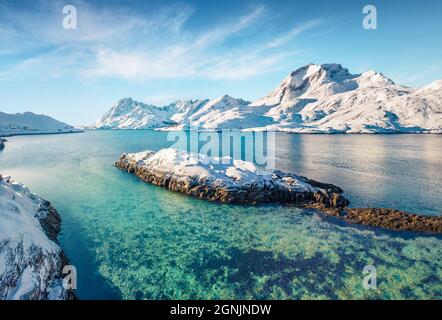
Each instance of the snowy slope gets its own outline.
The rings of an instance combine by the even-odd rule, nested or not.
[[[345,68],[338,64],[325,64],[321,65],[309,64],[294,71],[287,76],[278,87],[262,98],[251,103],[227,96],[212,100],[180,101],[164,107],[149,106],[141,112],[137,106],[144,105],[126,98],[102,117],[97,124],[97,128],[160,128],[164,130],[188,129],[190,124],[201,129],[213,130],[226,129],[257,130],[270,130],[305,133],[384,133],[407,132],[417,133],[426,132],[442,133],[442,79],[418,90],[398,85],[381,73],[370,71],[360,74],[352,74]],[[120,107],[120,112],[115,113],[114,109]],[[126,100],[131,103],[121,103]]]
[[[103,116],[94,126],[101,129],[147,129],[160,127],[175,124],[170,118],[173,113],[167,108],[162,108],[152,105],[148,105],[129,98],[122,99],[106,113]]]
[[[31,134],[54,133],[60,133],[77,132],[80,131],[65,123],[56,120],[46,115],[40,115],[29,112],[10,114],[0,112],[0,136],[6,136],[20,134]]]
[[[201,129],[206,130],[239,129],[245,129],[257,123],[267,125],[273,123],[272,119],[256,112],[249,107],[250,102],[241,99],[237,99],[227,95],[222,97],[208,101],[197,110],[191,114],[179,124],[172,128],[166,128],[169,129],[188,129],[192,126]]]
[[[236,128],[247,128],[253,123],[265,123],[263,115],[254,114],[250,108],[246,108],[250,102],[224,95],[223,97],[211,100],[179,100],[171,104],[161,107],[150,105],[135,101],[130,98],[122,99],[95,124],[95,128],[106,129],[149,129],[156,128],[185,129],[189,127],[189,124],[195,125],[199,125],[201,129]]]
[[[210,101],[206,99],[207,100],[179,100],[165,107],[168,108],[172,115],[170,118],[172,121],[178,124],[184,122],[195,113],[196,113]]]
[[[58,215],[48,202],[32,193],[24,186],[0,175],[0,300],[8,299],[67,299],[67,293],[62,286],[61,270],[64,263],[62,252],[55,239],[59,230],[60,219]]]
[[[273,118],[276,124],[264,128],[292,132],[319,132],[366,133],[402,132],[439,132],[442,128],[442,101],[440,84],[433,84],[420,90],[416,90],[396,84],[381,73],[370,71],[357,75],[350,74],[348,70],[337,64],[327,64],[325,65],[310,65],[300,68],[289,75],[278,88],[263,98],[253,102],[251,106]],[[253,129],[263,130],[261,126]]]

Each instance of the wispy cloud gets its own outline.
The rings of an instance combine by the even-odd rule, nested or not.
[[[269,42],[268,45],[270,47],[278,47],[282,45],[284,45],[291,41],[292,41],[299,35],[307,31],[316,27],[320,26],[322,22],[318,19],[314,20],[308,21],[307,22],[297,25],[291,30],[288,32],[277,37]]]
[[[65,70],[85,78],[95,78],[112,77],[135,80],[157,78],[175,78],[196,77],[212,79],[241,79],[278,69],[285,58],[296,55],[301,50],[294,45],[294,39],[302,33],[319,26],[321,21],[315,20],[296,25],[292,29],[276,38],[255,40],[242,39],[238,42],[238,37],[247,32],[258,32],[262,22],[269,19],[266,6],[257,5],[240,14],[201,30],[187,29],[186,24],[191,19],[195,9],[187,5],[177,5],[165,6],[148,16],[144,16],[125,10],[111,10],[104,8],[97,8],[83,1],[73,1],[78,6],[79,26],[78,30],[63,30],[61,22],[62,18],[61,14],[62,2],[47,2],[36,12],[23,13],[4,7],[2,12],[7,16],[6,21],[1,15],[0,35],[8,34],[0,48],[0,54],[20,50],[30,52],[36,48],[50,46],[56,48],[47,53],[31,56],[2,72],[3,76],[8,73],[21,72],[45,66],[48,74],[61,75]]]
[[[393,75],[395,81],[398,83],[414,87],[419,87],[428,84],[436,79],[440,79],[440,75],[442,72],[442,62],[437,62],[432,65],[422,69],[419,73],[409,74],[400,73],[400,74]]]

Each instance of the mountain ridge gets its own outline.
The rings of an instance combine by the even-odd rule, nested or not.
[[[46,115],[29,112],[17,113],[12,114],[6,113],[0,111],[0,136],[23,135],[55,133],[64,133],[79,132],[81,131],[72,126]]]
[[[180,100],[162,107],[146,104],[132,100],[121,100],[94,125],[98,129],[148,129],[171,130],[189,129],[191,125],[207,130],[236,129],[252,131],[270,130],[297,133],[436,133],[442,133],[442,80],[438,80],[417,90],[397,84],[382,73],[372,70],[354,75],[339,63],[320,64],[308,64],[291,72],[276,88],[257,100],[251,102],[225,95],[219,98],[210,100]],[[129,111],[117,117],[110,117],[109,112],[115,108]],[[145,113],[136,113],[137,110],[145,110]]]

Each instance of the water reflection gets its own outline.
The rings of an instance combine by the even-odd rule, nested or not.
[[[442,143],[442,136],[402,135],[387,136],[383,135],[360,135],[356,136],[348,135],[284,135],[277,138],[277,166],[284,170],[302,174],[317,180],[333,183],[343,188],[354,206],[373,206],[398,208],[418,213],[431,214],[442,213],[441,197],[440,197],[442,173],[442,152],[439,147]]]

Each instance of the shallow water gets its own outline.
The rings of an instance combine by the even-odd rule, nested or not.
[[[324,218],[314,212],[286,206],[271,205],[251,207],[216,204],[189,198],[146,184],[112,166],[122,152],[134,152],[146,149],[158,150],[169,145],[165,133],[148,131],[92,131],[81,134],[11,137],[4,151],[0,152],[0,173],[9,174],[52,202],[63,216],[63,229],[60,239],[61,245],[79,272],[78,295],[81,299],[119,298],[134,299],[289,298],[442,298],[442,238],[395,233],[339,223]],[[353,205],[391,207],[419,213],[438,215],[442,213],[442,167],[441,136],[396,135],[392,136],[296,135],[277,135],[277,167],[342,187]],[[377,290],[364,290],[362,268],[369,263],[377,268]]]

